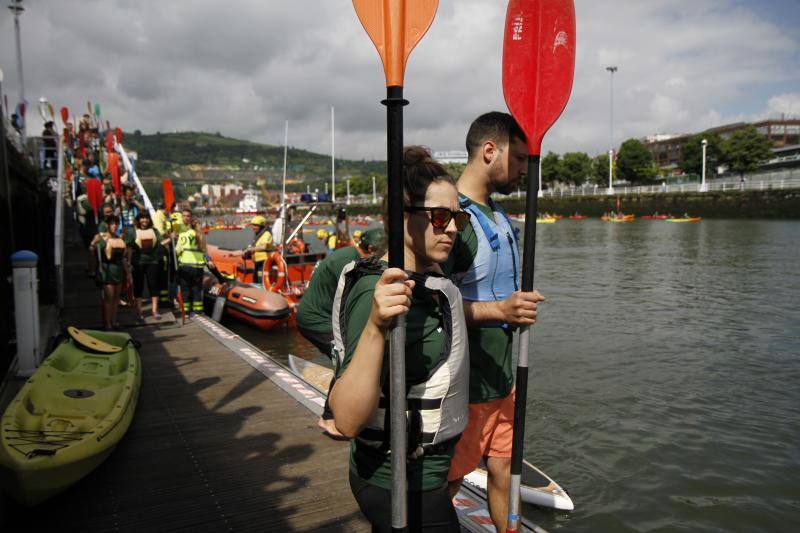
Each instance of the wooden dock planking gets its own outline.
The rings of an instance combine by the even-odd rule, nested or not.
[[[315,417],[296,401],[197,325],[191,322],[179,328],[164,324],[127,329],[141,344],[143,375],[141,396],[132,426],[111,456],[84,480],[35,509],[27,509],[6,498],[0,508],[0,530],[121,531],[168,531],[180,529],[196,531],[370,531],[350,493],[347,478],[348,445],[321,437]],[[68,256],[65,322],[83,327],[99,325],[98,291],[84,275],[74,248]],[[133,313],[122,310],[121,319]]]

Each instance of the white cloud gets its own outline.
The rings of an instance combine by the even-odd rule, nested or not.
[[[126,129],[147,131],[202,130],[277,144],[283,143],[283,120],[290,120],[290,145],[324,153],[330,153],[330,105],[336,106],[336,153],[345,157],[383,158],[385,153],[385,108],[379,104],[385,92],[380,60],[347,0],[294,0],[246,1],[179,0],[168,2],[60,0],[26,0],[22,22],[27,98],[32,102],[44,94],[56,105],[82,111],[87,100],[100,102],[105,116]],[[733,0],[649,0],[645,2],[576,0],[578,50],[573,94],[565,112],[544,140],[544,150],[603,152],[609,143],[609,64],[618,65],[615,81],[614,142],[658,132],[690,132],[751,116],[731,109],[764,109],[758,115],[800,114],[799,94],[785,89],[799,80],[797,35],[782,30],[763,16],[764,2],[746,10]],[[468,123],[481,112],[505,108],[501,85],[501,58],[504,3],[493,0],[442,0],[434,25],[411,56],[406,75],[406,97],[412,102],[405,110],[406,141],[443,149],[461,149]],[[15,101],[17,90],[12,18],[6,9],[0,15],[0,65],[5,71],[4,91]],[[767,88],[784,84],[771,95]],[[752,102],[756,92],[763,101]]]

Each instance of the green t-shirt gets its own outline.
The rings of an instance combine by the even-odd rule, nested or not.
[[[352,261],[360,258],[360,254],[355,247],[346,247],[335,251],[328,256],[317,266],[300,302],[296,319],[298,326],[303,329],[320,333],[328,333],[332,331],[331,319],[333,302],[340,274],[346,265]]]
[[[509,330],[498,327],[486,327],[468,326],[468,333],[470,360],[470,403],[483,403],[506,397],[511,391],[513,386],[512,353],[513,333]],[[483,234],[477,235],[470,223],[463,231],[459,232],[450,255],[446,263],[442,265],[444,272],[448,275],[465,272],[469,269],[477,255],[478,245],[478,238],[486,238]],[[472,203],[491,219],[495,219],[495,214],[489,206],[474,202]],[[496,216],[502,216],[499,212]]]
[[[445,335],[442,325],[442,315],[439,304],[432,298],[421,298],[415,295],[409,312],[406,317],[406,374],[407,386],[424,381],[430,372],[441,360]],[[373,293],[379,276],[369,275],[358,280],[351,290],[344,307],[345,356],[339,371],[340,375],[346,369],[359,342],[361,333],[365,327],[371,310]],[[431,490],[443,486],[446,482],[457,439],[453,439],[452,445],[446,450],[436,454],[424,455],[418,459],[410,459],[407,463],[407,475],[409,490]],[[387,489],[392,489],[391,456],[355,439],[351,443],[350,470],[366,482]],[[381,381],[386,387],[389,367],[388,341],[385,345]]]

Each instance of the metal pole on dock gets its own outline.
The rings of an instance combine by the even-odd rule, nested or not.
[[[2,172],[2,177],[3,193],[6,199],[7,205],[8,215],[5,221],[9,234],[9,240],[10,250],[15,250],[13,222],[10,179],[7,160],[5,126],[5,118],[7,110],[3,108],[3,101],[0,101],[0,172]],[[2,94],[3,71],[0,68],[0,94]]]
[[[373,200],[373,204],[377,204],[376,185],[376,177],[372,175]]]
[[[19,79],[20,93],[19,100],[24,106],[25,98],[23,68],[21,48],[21,42],[19,16],[24,10],[22,6],[22,0],[12,0],[13,3],[7,7],[14,13],[14,21],[16,44],[17,68]],[[24,152],[25,150],[27,131],[27,119],[23,117],[19,117],[22,123],[21,138]],[[26,116],[29,110],[26,109]]]

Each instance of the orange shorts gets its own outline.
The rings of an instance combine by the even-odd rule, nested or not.
[[[503,398],[489,402],[473,404],[469,404],[469,420],[466,428],[457,444],[448,476],[449,481],[458,480],[475,469],[483,457],[511,457],[512,453],[515,390]]]

